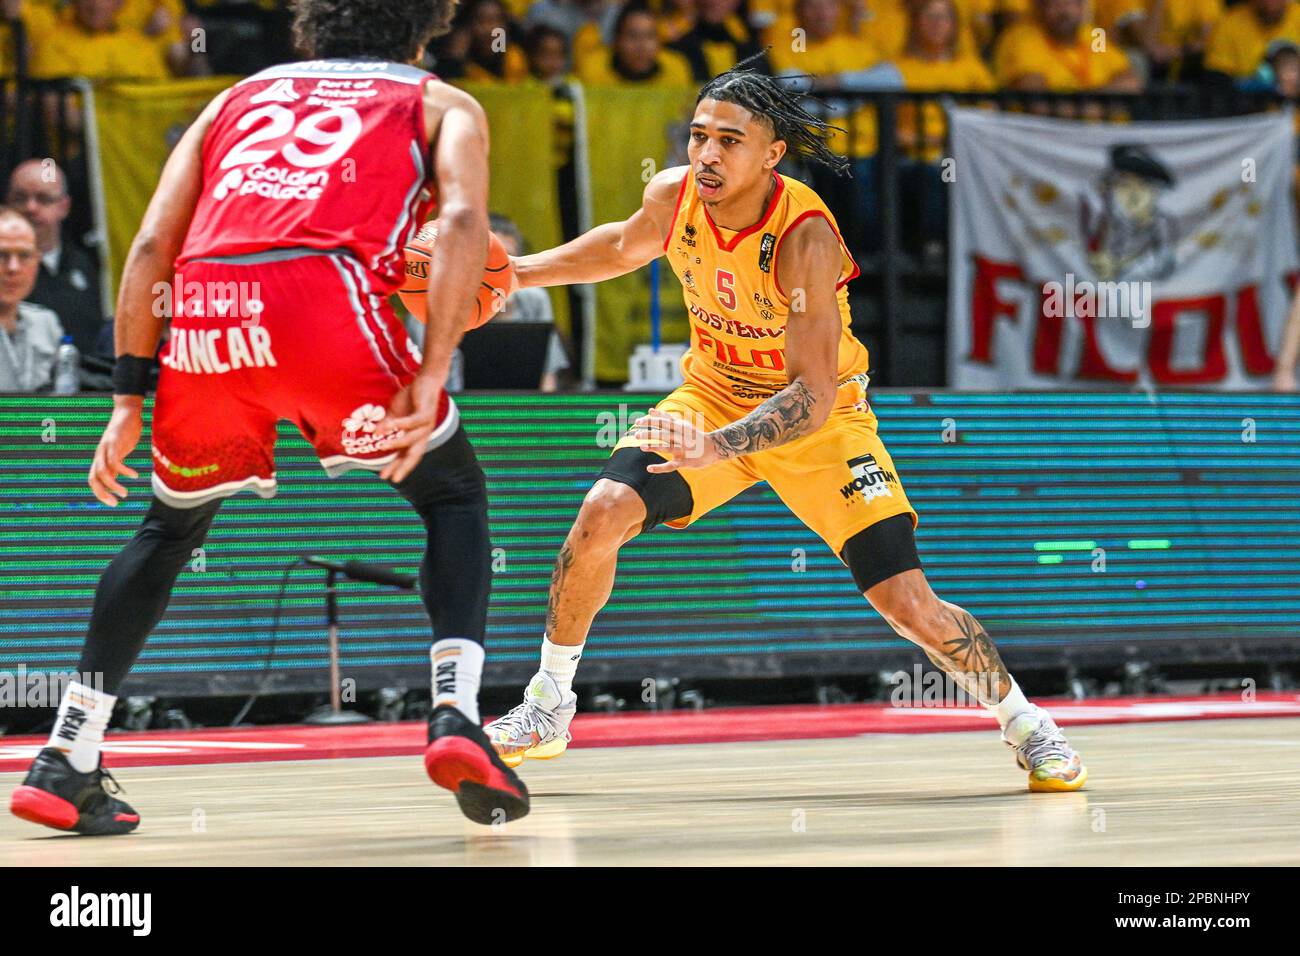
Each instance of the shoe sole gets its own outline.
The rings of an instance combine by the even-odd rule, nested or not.
[[[454,793],[464,815],[474,822],[486,825],[500,824],[521,818],[529,812],[529,798],[520,794],[502,772],[492,764],[490,757],[471,741],[460,737],[445,737],[434,741],[426,750],[424,761],[426,772],[435,784]]]
[[[132,832],[138,827],[141,818],[136,814],[117,813],[109,824],[97,825],[97,817],[82,821],[79,811],[73,804],[47,791],[27,785],[20,785],[11,795],[10,810],[12,814],[29,822],[66,832],[76,832],[87,836],[123,835]]]
[[[1064,781],[1057,778],[1049,778],[1045,780],[1036,780],[1030,775],[1028,787],[1030,791],[1043,793],[1054,792],[1072,792],[1080,790],[1087,783],[1088,774],[1086,768],[1082,768],[1078,777],[1071,781]]]
[[[10,803],[10,813],[29,822],[64,831],[74,830],[79,818],[79,812],[73,804],[53,794],[28,785],[21,785],[14,790]]]
[[[523,763],[525,759],[540,760],[550,760],[561,756],[567,751],[567,741],[561,739],[544,744],[540,744],[522,751],[518,751],[507,754],[498,751],[498,755],[504,764],[513,769]]]

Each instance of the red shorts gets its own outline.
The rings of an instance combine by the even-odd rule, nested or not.
[[[274,250],[233,261],[194,260],[180,269],[171,292],[172,330],[161,359],[162,367],[153,420],[153,489],[158,498],[176,507],[190,507],[249,488],[265,498],[275,494],[274,448],[279,418],[294,422],[331,476],[356,468],[377,470],[396,456],[390,445],[393,434],[382,423],[392,398],[415,376],[422,358],[384,297],[372,291],[373,282],[357,261],[344,254],[304,254],[298,250]],[[433,448],[450,438],[458,426],[458,411],[444,392],[439,420],[427,445]]]

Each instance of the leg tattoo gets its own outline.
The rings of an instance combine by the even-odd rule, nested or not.
[[[566,541],[562,546],[557,556],[552,575],[546,619],[546,627],[548,635],[554,633],[558,622],[558,604],[565,577],[574,560],[574,554],[571,545]]]
[[[1011,689],[1011,679],[994,644],[977,620],[967,610],[945,603],[945,607],[958,632],[958,636],[942,641],[942,650],[926,650],[927,656],[968,694],[989,707],[998,704]]]

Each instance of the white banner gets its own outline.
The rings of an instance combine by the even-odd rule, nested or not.
[[[1296,230],[1292,195],[1296,169],[1295,136],[1291,111],[1235,119],[1110,125],[1009,115],[963,108],[950,110],[953,182],[949,301],[949,385],[966,389],[1087,387],[1122,388],[1138,385],[1239,389],[1265,387],[1269,381],[1297,275]]]

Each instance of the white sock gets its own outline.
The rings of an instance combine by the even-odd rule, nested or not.
[[[554,644],[544,634],[541,653],[541,670],[553,679],[558,686],[561,693],[561,700],[565,699],[572,691],[572,685],[585,643],[568,646]]]
[[[998,704],[986,707],[991,712],[995,713],[1001,727],[1004,728],[1017,716],[1032,709],[1033,705],[1027,700],[1014,678],[1010,678],[1011,687],[1009,691]]]
[[[103,738],[117,698],[74,681],[66,686],[47,746],[63,752],[74,769],[84,774],[98,768]]]
[[[460,638],[449,638],[436,641],[431,648],[433,707],[448,704],[453,705],[470,720],[477,725],[481,722],[478,705],[478,694],[485,653],[483,646],[471,640]]]

